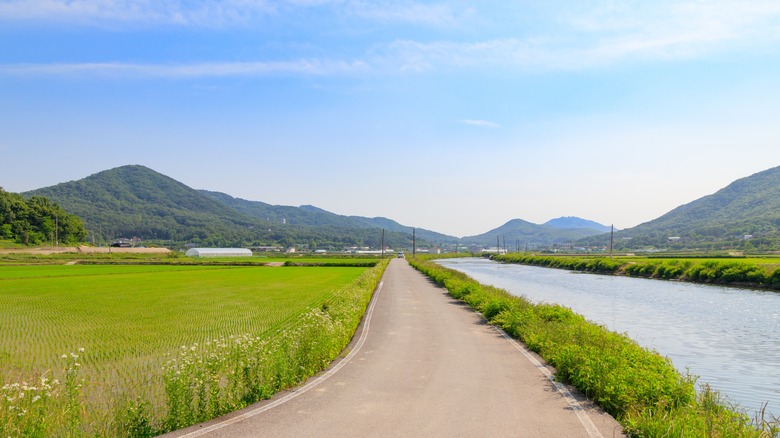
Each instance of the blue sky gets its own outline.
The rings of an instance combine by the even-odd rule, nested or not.
[[[735,180],[780,164],[780,3],[773,1],[686,0],[632,1],[368,1],[313,0],[257,1],[0,0],[0,186],[9,191],[25,191],[75,179],[124,164],[143,164],[188,185],[279,205],[311,204],[339,214],[388,217],[408,225],[460,236],[479,234],[517,217],[539,224],[559,216],[578,216],[621,228],[632,227],[720,189]]]

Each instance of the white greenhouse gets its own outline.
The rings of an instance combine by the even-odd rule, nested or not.
[[[243,257],[252,256],[252,251],[245,248],[192,248],[186,251],[185,255],[193,257]]]

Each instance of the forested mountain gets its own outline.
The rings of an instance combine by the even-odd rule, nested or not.
[[[497,228],[477,236],[463,237],[463,242],[495,247],[497,237],[501,246],[506,245],[507,249],[512,249],[519,244],[522,248],[527,244],[531,247],[549,246],[555,244],[570,243],[584,237],[602,234],[602,230],[587,228],[561,228],[555,225],[548,224],[538,225],[519,219],[514,219]],[[578,224],[582,224],[580,221],[573,221]],[[561,223],[553,220],[552,223]]]
[[[69,211],[83,218],[90,238],[102,243],[118,237],[139,237],[146,240],[162,240],[208,246],[304,246],[314,249],[340,249],[346,246],[366,246],[379,247],[381,243],[381,227],[359,227],[346,223],[335,221],[316,226],[310,226],[303,222],[296,224],[290,222],[283,224],[278,218],[289,213],[290,219],[296,217],[296,207],[274,207],[267,204],[238,200],[227,195],[195,190],[173,179],[143,166],[131,165],[100,172],[78,181],[72,181],[25,193],[27,197],[42,195],[50,197]],[[404,248],[411,246],[411,228],[407,232],[389,231],[385,232],[385,245]],[[262,213],[265,205],[271,214]]]
[[[233,197],[224,193],[200,190],[203,194],[240,212],[259,219],[263,219],[277,224],[284,223],[288,224],[315,227],[327,226],[366,229],[382,229],[404,233],[412,233],[412,228],[398,223],[390,219],[381,217],[371,218],[356,216],[345,216],[335,214],[311,205],[306,205],[298,207],[286,206],[277,206],[257,201],[250,201]],[[416,229],[416,237],[424,241],[441,243],[457,241],[454,237],[423,229]]]
[[[38,245],[46,243],[56,244],[61,243],[67,245],[83,242],[86,236],[86,231],[81,219],[68,213],[61,207],[42,196],[36,196],[26,199],[18,194],[6,192],[0,186],[0,239],[12,240],[24,245]]]
[[[676,208],[656,219],[614,234],[618,248],[635,248],[650,247],[675,248],[729,249],[735,248],[755,249],[780,249],[780,235],[778,231],[780,224],[780,166],[738,180],[717,192]]]
[[[12,237],[32,244],[50,241],[52,232],[51,217],[59,218],[60,242],[70,239],[81,240],[76,220],[64,212],[81,217],[88,232],[87,240],[103,243],[119,237],[139,237],[145,240],[168,241],[206,246],[297,246],[312,249],[340,249],[346,246],[381,246],[381,230],[385,229],[385,244],[391,247],[407,248],[412,245],[412,229],[389,219],[338,215],[313,206],[278,206],[235,198],[223,193],[196,190],[143,166],[122,166],[81,179],[21,194],[28,199],[0,190],[0,239]],[[711,248],[780,249],[780,166],[736,181],[718,192],[677,208],[655,220],[615,233],[615,249],[670,248]],[[542,247],[558,244],[605,245],[609,240],[609,227],[575,217],[561,217],[540,225],[516,219],[483,234],[461,238],[460,242],[489,247],[495,246],[497,236],[500,245]],[[417,229],[418,245],[451,243],[459,239],[430,231]],[[9,214],[11,204],[24,213]],[[42,219],[31,220],[30,211]],[[30,225],[22,226],[22,216]]]

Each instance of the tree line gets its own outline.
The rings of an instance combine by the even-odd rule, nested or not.
[[[18,194],[7,192],[0,186],[0,239],[11,240],[24,245],[39,245],[47,243],[72,245],[85,241],[87,234],[82,220],[78,217],[67,213],[62,207],[43,196],[33,196],[27,199]]]

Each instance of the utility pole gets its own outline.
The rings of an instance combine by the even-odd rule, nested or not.
[[[416,230],[417,229],[413,228],[413,257],[416,257]]]
[[[59,246],[58,233],[58,216],[55,216],[55,240],[57,248]]]
[[[385,258],[384,257],[385,244],[384,243],[385,231],[386,230],[382,229],[381,248],[381,259]]]
[[[612,223],[611,227],[610,242],[609,253],[609,257],[612,258],[613,252],[613,244],[614,230],[614,226]]]
[[[500,243],[500,238],[497,234],[496,239],[496,255],[499,255]]]

